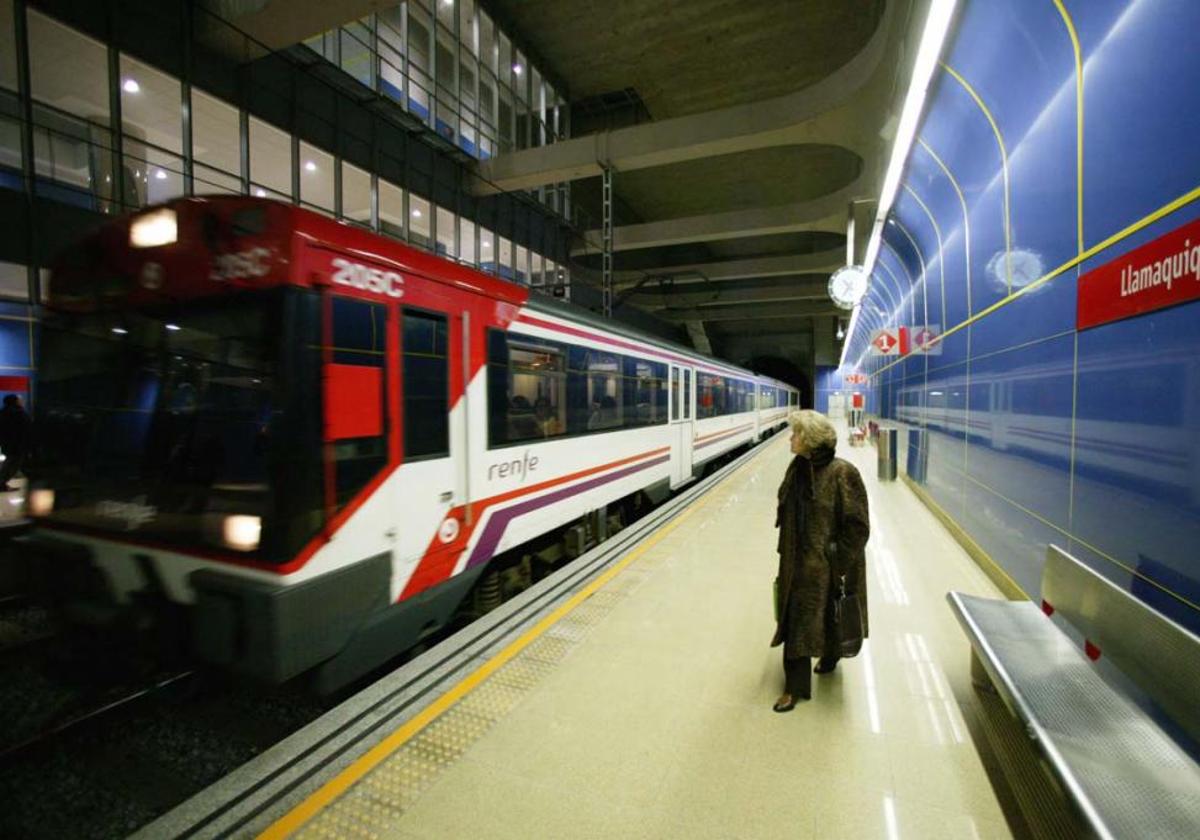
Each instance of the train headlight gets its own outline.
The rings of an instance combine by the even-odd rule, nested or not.
[[[130,225],[130,245],[135,248],[147,248],[171,244],[177,242],[177,219],[175,211],[168,209],[159,209],[145,214],[135,219]]]
[[[252,515],[229,515],[222,520],[222,540],[227,547],[241,551],[252,551],[258,548],[262,531],[261,517]]]
[[[40,488],[31,490],[28,495],[28,511],[31,516],[42,517],[50,515],[53,511],[55,503],[55,491],[51,489]]]

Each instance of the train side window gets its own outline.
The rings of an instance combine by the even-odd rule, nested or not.
[[[666,365],[629,357],[624,357],[624,390],[625,394],[624,427],[636,427],[661,424],[667,422],[667,390],[666,386],[667,370]]]
[[[404,449],[406,460],[449,455],[449,399],[448,321],[445,315],[405,309],[402,316]]]
[[[384,374],[387,313],[386,305],[334,297],[330,301],[332,308],[331,361],[326,372],[326,440],[332,445],[334,465],[336,506],[341,507],[376,475],[387,462],[386,378]]]
[[[500,331],[490,331],[489,336],[489,446],[556,437],[566,434],[566,395],[567,375],[563,347],[548,343],[513,340]]]
[[[670,370],[669,384],[670,398],[670,417],[672,421],[680,419],[679,400],[679,378],[681,371],[679,368],[672,366]]]
[[[682,392],[682,419],[691,419],[691,394],[693,374],[691,370],[686,368],[681,368],[681,374],[683,383]]]
[[[622,427],[622,413],[623,390],[621,386],[621,358],[615,354],[589,350],[586,354],[585,364],[587,408],[586,430],[590,432]]]

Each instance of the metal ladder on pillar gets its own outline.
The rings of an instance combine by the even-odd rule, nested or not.
[[[613,309],[613,205],[612,188],[613,170],[605,164],[602,168],[602,309],[604,318],[612,318]]]

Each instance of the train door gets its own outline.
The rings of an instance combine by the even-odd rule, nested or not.
[[[427,551],[431,556],[427,562],[440,573],[456,562],[457,536],[470,521],[467,464],[468,402],[465,385],[464,349],[470,328],[469,314],[432,295],[422,294],[420,304],[399,306],[401,407],[404,480],[398,484],[395,510],[402,524],[398,538],[401,566],[418,563]]]
[[[671,365],[669,371],[669,423],[671,431],[671,464],[670,487],[674,489],[691,481],[693,477],[692,468],[694,424],[694,409],[692,404],[694,400],[694,372],[689,368]]]
[[[392,333],[396,310],[389,304],[328,292],[322,297],[323,371],[323,426],[326,528],[336,529],[352,509],[366,505],[382,491],[379,485],[387,467],[398,460],[396,365],[397,340]],[[363,531],[364,550],[376,550],[389,525],[381,521]]]

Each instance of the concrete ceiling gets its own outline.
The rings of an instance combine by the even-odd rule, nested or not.
[[[824,292],[830,272],[845,262],[847,215],[854,201],[860,260],[916,43],[913,8],[923,0],[792,0],[782,3],[763,0],[616,0],[606,3],[567,3],[560,0],[486,0],[484,5],[537,52],[567,86],[572,109],[571,140],[503,155],[480,165],[480,193],[570,180],[580,237],[573,250],[574,277],[599,282],[600,173],[603,165],[613,170],[615,205],[614,264],[619,306],[640,308],[667,322],[684,325],[694,342],[738,363],[767,355],[783,356],[803,370],[836,361],[835,329],[840,315]]]

